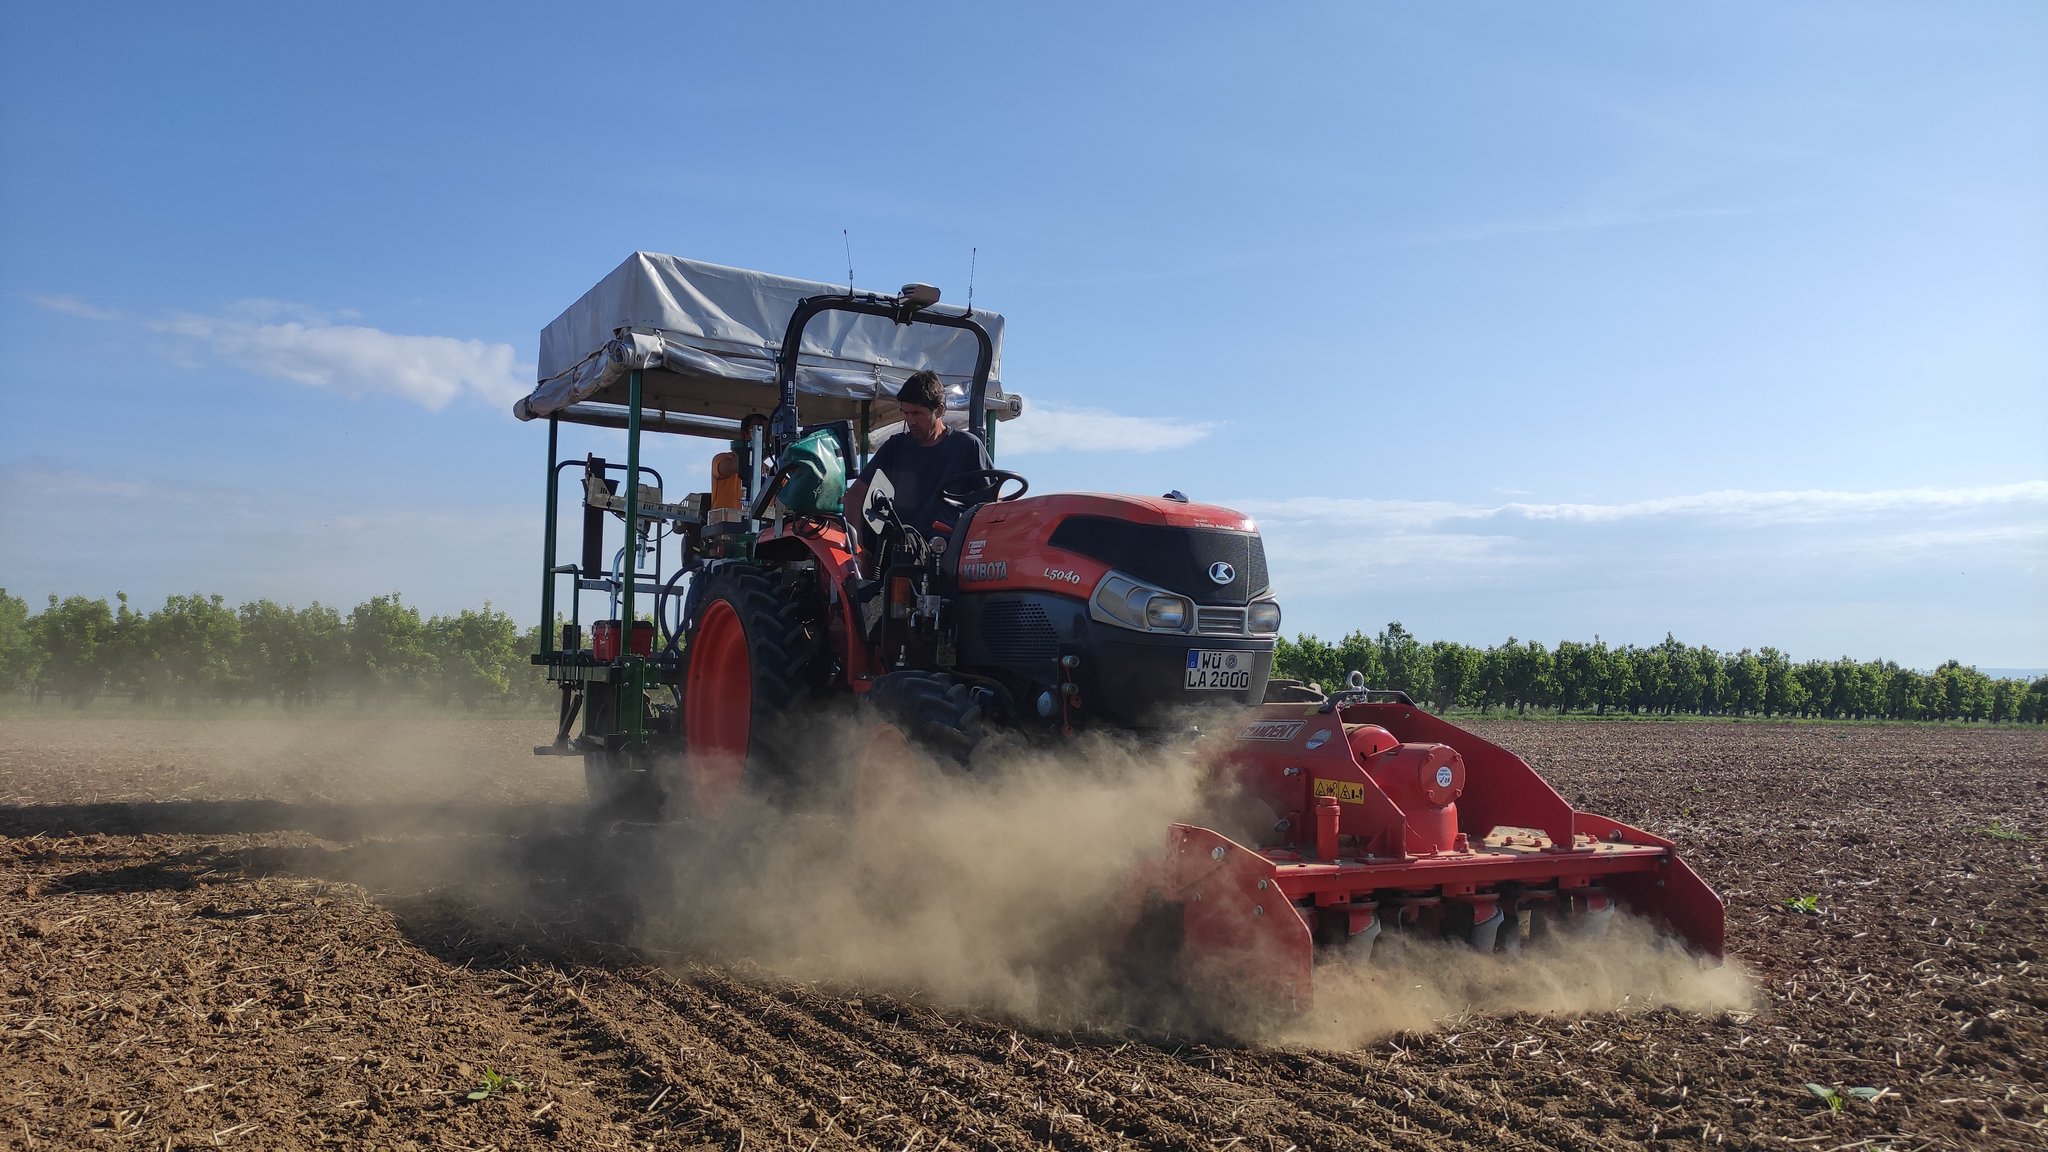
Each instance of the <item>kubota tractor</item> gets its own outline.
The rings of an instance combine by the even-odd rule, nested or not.
[[[991,390],[998,362],[999,315],[937,306],[938,290],[913,284],[894,295],[862,293],[639,253],[550,325],[542,339],[543,381],[515,411],[550,421],[549,539],[543,613],[552,620],[557,580],[607,596],[608,611],[583,647],[580,594],[561,639],[535,658],[563,688],[558,736],[540,752],[584,757],[594,800],[666,804],[671,809],[715,817],[745,788],[772,788],[802,768],[805,711],[834,697],[863,697],[929,749],[959,760],[991,724],[1056,734],[1098,724],[1138,727],[1161,722],[1188,701],[1257,704],[1267,683],[1279,621],[1258,533],[1244,515],[1180,498],[1076,494],[1030,496],[1023,476],[998,469],[955,478],[930,522],[907,522],[879,473],[863,510],[841,508],[848,475],[874,425],[892,418],[896,384],[920,366],[938,370],[965,425],[952,434],[994,439],[997,417],[1021,412],[1021,398]],[[727,439],[738,462],[738,507],[717,508],[711,492],[665,504],[659,476],[639,462],[648,429]],[[565,421],[626,427],[626,461],[556,459],[556,434]],[[580,470],[584,510],[581,563],[560,564],[556,555],[557,473]],[[643,597],[651,595],[654,619],[627,627]]]
[[[1001,316],[945,306],[926,284],[881,295],[637,252],[543,331],[539,384],[514,413],[549,421],[548,508],[542,617],[557,620],[557,582],[570,580],[570,618],[533,658],[562,689],[557,736],[537,753],[581,757],[595,805],[719,818],[744,791],[773,792],[812,767],[803,718],[833,701],[860,701],[886,750],[893,739],[962,766],[991,727],[1057,738],[1096,724],[1140,731],[1169,724],[1189,704],[1242,709],[1214,769],[1239,802],[1231,834],[1187,823],[1171,827],[1167,853],[1139,883],[1135,936],[1189,990],[1303,1005],[1318,955],[1367,956],[1383,932],[1453,935],[1484,951],[1508,949],[1558,923],[1595,928],[1617,903],[1663,921],[1700,952],[1721,951],[1721,904],[1660,838],[1569,807],[1520,759],[1387,693],[1268,687],[1280,618],[1256,524],[1239,513],[1179,496],[1031,495],[1021,474],[996,469],[954,480],[932,521],[908,522],[879,476],[861,510],[841,507],[847,479],[877,426],[894,420],[894,388],[919,367],[940,373],[959,432],[988,442],[1024,405],[999,385]],[[660,475],[640,461],[647,430],[727,440],[739,487],[665,501]],[[624,428],[627,460],[558,459],[561,424]],[[582,549],[569,564],[557,555],[560,475],[580,473]],[[582,594],[603,594],[608,610],[583,637]]]

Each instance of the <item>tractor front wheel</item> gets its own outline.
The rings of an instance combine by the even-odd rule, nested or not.
[[[981,691],[944,674],[906,671],[882,675],[861,700],[865,727],[853,752],[850,788],[852,848],[849,858],[875,891],[887,892],[894,883],[906,883],[919,866],[918,842],[929,831],[918,815],[927,811],[926,799],[933,769],[944,775],[965,769],[986,738]]]
[[[895,727],[907,741],[947,765],[964,768],[986,737],[983,702],[986,692],[945,674],[907,671],[886,674],[878,679],[863,699],[864,708],[878,723]]]

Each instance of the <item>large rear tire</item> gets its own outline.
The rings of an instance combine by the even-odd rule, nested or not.
[[[684,732],[687,751],[681,773],[690,809],[700,816],[717,817],[745,792],[774,792],[789,781],[795,761],[791,711],[800,705],[810,690],[804,671],[809,658],[799,606],[769,574],[755,565],[732,564],[719,567],[706,580],[684,656]]]

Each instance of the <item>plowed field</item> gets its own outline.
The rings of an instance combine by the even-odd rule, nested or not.
[[[774,916],[733,919],[736,906],[778,908],[774,888],[706,895],[676,859],[750,849],[678,845],[676,830],[584,829],[576,766],[525,754],[545,723],[527,718],[178,715],[50,711],[0,713],[0,1142],[15,1148],[718,1148],[763,1150],[1002,1148],[1366,1149],[1707,1147],[1831,1150],[2048,1147],[2048,868],[2048,734],[2035,731],[1718,724],[1483,723],[1482,733],[1525,756],[1580,805],[1669,835],[1728,901],[1731,956],[1715,1009],[1621,982],[1569,988],[1579,969],[1553,966],[1540,989],[1492,996],[1483,1014],[1437,987],[1373,986],[1383,1011],[1335,1041],[1224,1042],[1096,1017],[1019,983],[1034,951],[987,947],[991,935],[1046,931],[1019,887],[992,894],[942,933],[928,908],[904,913],[891,938],[864,941],[852,976],[824,970],[838,926],[813,892],[787,891],[787,947],[777,948]],[[1807,1083],[1844,1092],[1835,1111]]]

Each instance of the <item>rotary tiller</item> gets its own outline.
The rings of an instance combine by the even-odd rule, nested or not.
[[[1617,907],[1659,923],[1696,953],[1718,959],[1725,939],[1723,903],[1662,837],[1573,807],[1515,754],[1420,709],[1399,693],[1350,691],[1320,702],[1262,705],[1218,757],[1217,781],[1234,802],[1240,838],[1188,822],[1171,826],[1166,851],[1143,881],[1143,933],[1167,976],[1194,996],[1237,1005],[1260,1002],[1286,1013],[1308,1009],[1319,958],[1366,962],[1396,936],[1450,937],[1480,952],[1517,952],[1525,941],[1556,930],[1602,932]]]

